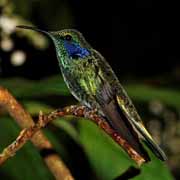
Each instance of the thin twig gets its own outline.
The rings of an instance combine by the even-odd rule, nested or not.
[[[121,146],[128,154],[139,166],[145,162],[146,162],[146,160],[132,148],[130,144],[124,139],[112,128],[110,126],[102,116],[98,115],[96,111],[88,109],[87,107],[83,106],[72,106],[68,107],[65,107],[63,110],[67,115],[74,115],[80,117],[85,117],[91,120],[95,123],[102,129],[110,136],[111,136],[113,140]],[[53,113],[51,113],[49,117],[55,118],[55,116],[59,117],[63,116],[62,110],[58,110]]]
[[[8,90],[2,87],[0,87],[0,105],[8,111],[12,118],[16,119],[15,120],[21,128],[26,128],[30,127],[31,129],[34,125],[34,122],[29,113],[24,110],[23,108],[16,100],[8,91]],[[56,179],[57,180],[64,180],[64,179],[68,180],[72,180],[74,179],[71,174],[69,170],[65,165],[59,156],[55,153],[52,154],[45,157],[44,158],[45,162],[52,173]],[[40,151],[45,149],[50,150],[54,149],[52,145],[49,141],[43,134],[40,130],[34,134],[34,135],[31,140],[32,142]],[[0,159],[3,163],[4,162],[10,157],[6,156],[1,156]],[[26,130],[22,130],[21,136],[25,134]],[[5,154],[9,155],[8,152],[10,152],[5,150]],[[18,145],[14,143],[14,148]],[[27,134],[28,138],[29,134]],[[21,138],[18,140],[22,140]],[[12,155],[14,154],[9,153]]]
[[[42,113],[40,113],[39,119],[37,123],[33,126],[22,131],[22,132],[15,142],[13,143],[5,149],[3,153],[7,156],[11,157],[10,156],[11,152],[13,154],[24,144],[40,129],[46,125],[49,122],[59,117],[62,117],[68,115],[74,115],[78,117],[85,117],[93,121],[117,142],[129,155],[138,165],[141,165],[144,161],[145,163],[145,159],[138,154],[128,143],[115,132],[101,116],[97,115],[96,111],[91,110],[84,106],[69,106],[62,109],[59,109],[53,112],[48,115],[42,115]]]

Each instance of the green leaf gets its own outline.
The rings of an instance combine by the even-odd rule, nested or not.
[[[121,148],[107,135],[94,124],[93,123],[88,121],[89,120],[80,120],[78,124],[79,124],[79,137],[81,142],[88,157],[90,162],[94,168],[97,174],[100,178],[101,179],[105,180],[109,180],[113,179],[122,173],[131,165],[136,165]]]
[[[131,160],[125,151],[117,144],[102,130],[96,125],[92,122],[86,119],[77,119],[76,130],[78,133],[71,133],[72,129],[67,128],[66,129],[67,124],[60,123],[61,119],[59,119],[55,125],[58,127],[62,128],[67,131],[67,133],[80,142],[92,166],[100,179],[105,180],[111,180],[119,176],[124,172],[131,166],[136,166],[135,161]],[[173,179],[165,163],[158,160],[150,151],[150,155],[152,159],[152,161],[146,164],[141,167],[141,174],[133,179],[141,180],[160,179],[167,180],[171,180]],[[71,127],[72,128],[72,124]]]
[[[68,119],[68,117],[64,118],[59,118],[53,121],[52,120],[53,125],[54,125],[59,128],[63,129],[75,142],[79,144],[80,142],[79,143],[79,138],[78,133],[72,124],[67,121],[71,120],[76,119],[71,117],[71,115]]]

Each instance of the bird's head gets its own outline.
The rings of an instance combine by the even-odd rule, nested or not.
[[[86,58],[86,57],[90,55],[90,46],[86,41],[83,36],[79,31],[72,29],[66,29],[64,30],[63,30],[55,32],[50,32],[50,36],[51,36],[55,44],[57,51],[59,50],[60,54],[65,55],[63,56],[68,56],[69,58],[73,60]]]
[[[90,51],[91,47],[80,32],[74,29],[66,29],[58,31],[51,32],[42,30],[27,26],[16,26],[20,28],[35,30],[36,31],[38,31],[44,33],[50,37],[53,41],[55,45],[58,58],[61,62],[60,63],[64,64],[64,65],[74,60],[82,60],[89,56],[90,56]]]

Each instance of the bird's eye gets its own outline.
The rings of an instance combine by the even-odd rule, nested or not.
[[[70,35],[66,35],[65,38],[65,40],[70,41],[72,40],[72,36]]]

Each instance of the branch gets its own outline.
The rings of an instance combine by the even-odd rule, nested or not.
[[[12,118],[16,119],[15,120],[22,129],[27,128],[20,133],[19,140],[17,137],[17,142],[15,141],[9,150],[8,148],[3,151],[3,154],[0,155],[0,164],[6,161],[9,157],[13,155],[11,152],[11,148],[17,149],[17,150],[22,147],[25,142],[23,141],[26,139],[31,139],[32,143],[42,152],[45,150],[53,152],[53,147],[51,143],[49,141],[44,135],[41,131],[35,132],[34,133],[33,137],[31,136],[30,138],[30,134],[26,133],[26,132],[29,127],[33,129],[32,127],[36,127],[32,118],[29,113],[24,110],[23,108],[9,92],[5,89],[1,87],[0,88],[0,105],[8,111]],[[55,152],[44,157],[45,162],[52,173],[56,179],[57,180],[61,180],[65,179],[68,180],[72,180],[74,179],[70,173],[70,172],[61,159]],[[25,136],[25,139],[22,139],[23,136]]]
[[[93,121],[117,142],[129,155],[138,165],[140,165],[145,162],[145,159],[138,154],[130,145],[115,132],[101,116],[97,115],[95,111],[91,110],[84,106],[69,106],[62,109],[59,109],[53,112],[48,115],[42,115],[42,113],[40,113],[38,123],[33,126],[22,131],[19,136],[14,143],[13,143],[8,147],[3,152],[8,158],[18,150],[24,144],[30,139],[32,138],[34,134],[48,123],[53,120],[59,117],[63,117],[67,115],[74,115],[77,117],[85,117]]]

